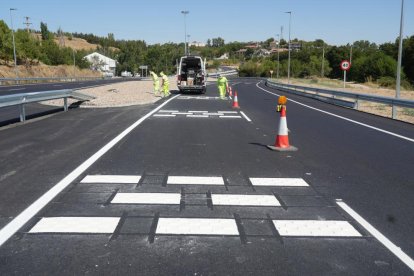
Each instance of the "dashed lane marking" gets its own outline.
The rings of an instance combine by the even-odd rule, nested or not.
[[[190,113],[208,113],[208,111],[187,111]]]
[[[222,113],[227,114],[225,113],[232,114],[236,114],[239,112],[235,111],[217,111],[217,113]]]
[[[224,181],[222,177],[201,177],[181,176],[169,176],[167,182],[167,184],[176,185],[224,185]]]
[[[308,236],[315,237],[360,237],[362,236],[349,222],[345,221],[332,221],[310,220],[273,220],[273,223],[281,236],[299,236],[304,237]]]
[[[158,204],[162,205],[167,204],[167,205],[174,204],[180,204],[181,197],[181,193],[117,193],[111,202],[113,204]]]
[[[219,116],[219,118],[243,118],[240,116]]]
[[[250,180],[253,186],[278,186],[297,187],[305,187],[310,186],[301,178],[250,178]]]
[[[187,112],[173,112],[172,115],[193,115],[193,113]]]
[[[157,225],[156,234],[163,234],[186,235],[225,235],[238,236],[239,232],[236,223],[235,219],[212,219],[190,218],[160,218]]]
[[[142,176],[136,175],[88,175],[83,179],[82,178],[81,183],[110,183],[129,184],[137,184]]]
[[[168,114],[154,114],[153,117],[176,117],[176,115]]]
[[[28,233],[84,233],[109,234],[114,232],[119,222],[120,217],[51,217],[47,218],[42,218]]]
[[[209,118],[209,116],[207,115],[186,115],[186,117],[193,118]]]
[[[53,186],[53,187],[40,197],[23,211],[10,222],[0,230],[0,247],[21,228],[28,222],[41,210],[76,179],[82,174],[101,157],[112,148],[121,140],[137,127],[148,118],[161,109],[171,101],[178,97],[178,94],[163,103],[151,111],[131,125],[105,145],[76,168],[69,174]]]
[[[159,110],[158,113],[167,113],[180,112],[178,110]]]
[[[230,194],[211,194],[213,205],[220,205],[243,206],[277,206],[275,207],[281,206],[278,200],[272,195],[250,195]]]

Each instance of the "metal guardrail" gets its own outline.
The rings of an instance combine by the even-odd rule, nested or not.
[[[49,78],[43,77],[40,77],[36,78],[0,78],[0,85],[2,85],[6,82],[9,83],[9,82],[17,84],[22,83],[27,83],[46,82],[59,82],[57,81],[64,82],[84,81],[91,80],[97,80],[104,79],[104,77],[47,77]]]
[[[66,89],[64,90],[58,90],[38,92],[22,93],[10,95],[0,96],[0,108],[3,107],[14,106],[18,105],[20,110],[20,121],[22,122],[26,120],[25,105],[29,103],[39,102],[44,101],[64,98],[64,111],[68,111],[68,106],[67,99],[70,98],[76,99],[81,101],[85,101],[90,100],[95,98],[75,91],[71,89]]]
[[[212,78],[218,77],[219,74],[225,76],[238,75],[238,71],[236,70],[230,70],[228,71],[223,71],[215,73],[208,73],[208,77],[214,77]]]
[[[268,86],[284,90],[297,94],[318,99],[327,101],[332,103],[349,107],[357,109],[359,108],[359,101],[366,101],[379,103],[388,105],[401,107],[414,108],[414,100],[400,99],[390,97],[371,95],[373,94],[362,94],[358,93],[341,91],[302,86],[279,83],[271,80],[266,80],[266,83]],[[348,98],[354,100],[354,102],[347,101],[335,98],[336,97],[341,97]],[[331,97],[323,96],[323,94],[332,96]],[[308,93],[310,92],[314,92],[316,94]],[[339,103],[343,102],[344,104]]]

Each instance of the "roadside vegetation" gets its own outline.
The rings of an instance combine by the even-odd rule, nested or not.
[[[147,65],[154,71],[163,71],[169,74],[174,74],[176,70],[176,62],[183,53],[184,44],[169,43],[149,45],[143,40],[116,40],[114,34],[109,33],[107,37],[100,37],[92,34],[74,33],[64,33],[60,30],[54,33],[49,30],[46,24],[42,22],[39,31],[30,32],[20,29],[15,32],[17,59],[18,64],[28,67],[43,64],[54,66],[59,65],[71,65],[75,63],[78,68],[89,68],[90,64],[82,58],[88,54],[95,51],[118,61],[116,75],[126,70],[135,73],[140,73],[139,65]],[[383,87],[394,88],[397,63],[398,41],[377,45],[368,41],[357,41],[352,44],[337,46],[329,45],[322,40],[306,41],[295,39],[291,42],[296,45],[291,54],[291,74],[292,78],[313,79],[320,78],[341,79],[343,74],[339,67],[340,62],[345,59],[350,59],[350,53],[352,45],[352,67],[347,76],[347,80],[362,83],[374,83]],[[241,76],[251,76],[270,77],[270,71],[273,71],[273,77],[277,77],[278,57],[277,53],[279,50],[279,77],[286,77],[288,64],[288,42],[282,39],[277,47],[275,41],[271,38],[261,42],[234,42],[226,43],[222,37],[207,39],[205,47],[190,47],[190,52],[207,58],[209,70],[215,70],[220,66],[224,65],[237,67]],[[414,36],[404,38],[403,45],[403,64],[402,83],[405,88],[410,89],[414,84]],[[4,21],[0,20],[0,65],[13,66],[13,48],[11,30]],[[81,38],[95,47],[89,48],[74,48],[72,40]],[[62,38],[68,43],[59,43]],[[321,60],[324,51],[324,61]]]

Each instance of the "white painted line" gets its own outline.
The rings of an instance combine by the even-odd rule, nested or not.
[[[159,113],[167,113],[180,112],[178,110],[159,110]]]
[[[406,140],[414,143],[414,139],[388,131],[357,121],[338,115],[319,109],[299,102],[294,100],[289,99],[289,102],[292,102],[308,108],[325,114],[351,122],[356,124],[362,126],[381,132],[387,134]],[[260,82],[256,84],[258,88],[266,92],[276,96],[281,96],[277,94],[269,91],[258,86]]]
[[[113,233],[118,225],[120,218],[118,217],[51,217],[47,218],[42,218],[28,233],[95,233],[99,234],[104,233]]]
[[[350,207],[346,203],[339,199],[336,200],[337,205],[343,209],[346,212],[356,221],[367,231],[380,242],[397,257],[404,263],[412,270],[414,271],[414,261],[411,257],[401,250],[401,248],[397,246],[381,233],[368,222],[357,213]]]
[[[16,88],[7,90],[8,91],[17,91],[24,90],[27,88]]]
[[[301,178],[250,178],[251,183],[255,186],[277,186],[296,187],[303,187],[310,186]]]
[[[189,113],[185,112],[175,112],[171,114],[176,115],[193,115],[193,113],[187,112]]]
[[[181,176],[169,176],[168,179],[167,184],[178,185],[224,185],[224,182],[222,177],[201,177]]]
[[[111,203],[116,204],[180,204],[181,194],[177,193],[117,193],[111,202]]]
[[[278,200],[272,195],[252,195],[230,194],[212,194],[212,199],[213,205],[221,205],[244,206],[277,206],[275,207],[281,206]]]
[[[281,236],[316,236],[323,237],[361,237],[361,235],[349,222],[345,221],[333,221],[311,220],[273,220],[273,223]]]
[[[226,115],[228,116],[219,116],[219,118],[243,118],[240,116],[232,116]]]
[[[210,113],[206,112],[208,113],[203,113],[203,115],[207,115],[212,116],[210,115],[217,116],[222,116],[225,114],[221,113]]]
[[[136,175],[88,175],[80,181],[82,182],[80,183],[110,183],[129,184],[137,184],[142,176]]]
[[[190,218],[160,218],[157,225],[156,234],[164,234],[187,235],[239,235],[236,223],[234,219],[212,219]]]
[[[176,115],[166,114],[154,114],[153,117],[176,117]]]
[[[251,122],[251,119],[242,111],[240,111],[240,114],[249,122]]]
[[[65,177],[33,203],[10,222],[0,230],[0,246],[2,245],[12,236],[41,210],[62,191],[84,172],[109,150],[139,125],[171,101],[178,97],[180,95],[176,95],[165,102],[138,120],[113,139],[103,147],[85,161]]]
[[[217,113],[222,113],[227,114],[225,113],[232,114],[236,114],[239,112],[235,111],[217,111]]]
[[[208,113],[208,111],[187,111],[190,113]]]
[[[186,117],[201,118],[209,118],[209,116],[207,115],[186,115]]]

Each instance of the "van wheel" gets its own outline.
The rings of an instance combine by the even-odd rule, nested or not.
[[[201,89],[201,94],[205,94],[206,93],[206,89],[205,87],[202,91]]]

